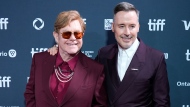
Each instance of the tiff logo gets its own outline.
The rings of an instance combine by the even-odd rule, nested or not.
[[[163,28],[165,24],[164,21],[165,23],[165,19],[157,19],[159,20],[154,19],[153,22],[150,18],[148,23],[149,27],[149,31],[163,31]]]
[[[186,20],[182,20],[183,23],[184,21],[185,30],[189,30],[190,26],[190,20],[188,23]]]
[[[10,87],[10,83],[11,81],[10,78],[12,77],[9,76],[5,77],[7,76],[1,77],[0,75],[0,88],[3,87]]]
[[[0,18],[0,28],[1,30],[4,29],[6,30],[7,29],[8,19],[9,18]]]
[[[190,61],[190,53],[188,48],[186,54],[185,52],[186,56],[186,60],[189,61]]]
[[[182,107],[190,107],[189,105],[182,105]]]
[[[32,56],[32,58],[34,54],[37,53],[42,52],[47,50],[49,48],[32,48],[31,52]]]

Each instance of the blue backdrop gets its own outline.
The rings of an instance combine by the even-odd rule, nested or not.
[[[0,3],[0,107],[24,107],[24,99],[23,95],[30,71],[32,55],[35,53],[47,50],[47,48],[52,47],[54,43],[54,39],[52,33],[55,20],[57,16],[61,11],[70,10],[78,10],[82,16],[85,22],[87,27],[84,38],[84,44],[82,50],[88,57],[95,58],[99,49],[104,46],[115,42],[113,34],[110,29],[113,16],[113,8],[122,0],[80,0],[76,1],[72,0],[55,0],[57,1],[49,0],[17,0],[13,1],[7,0],[1,0]],[[181,1],[177,0],[128,0],[127,2],[134,4],[140,11],[140,31],[138,36],[148,45],[161,51],[164,53],[167,64],[170,85],[171,107],[190,107],[190,0],[184,0]]]

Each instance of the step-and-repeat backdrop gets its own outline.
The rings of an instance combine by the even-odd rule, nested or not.
[[[68,10],[78,10],[82,16],[85,22],[87,27],[84,38],[84,44],[82,50],[87,56],[94,59],[99,49],[108,44],[115,43],[114,36],[110,29],[111,29],[111,25],[113,16],[113,8],[122,0],[76,0],[78,1],[70,0],[6,0],[1,0],[0,3],[0,107],[24,107],[24,99],[23,95],[27,81],[29,76],[32,56],[36,53],[45,51],[54,44],[54,39],[52,33],[55,20],[57,16],[61,11]],[[164,53],[167,64],[170,85],[171,107],[190,107],[190,0],[128,0],[127,2],[134,4],[140,11],[140,31],[138,36],[148,45],[161,51]]]

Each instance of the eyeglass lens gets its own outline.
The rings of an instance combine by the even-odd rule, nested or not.
[[[64,39],[69,39],[71,37],[72,33],[73,32],[64,32],[63,31],[62,36]],[[76,39],[81,39],[83,36],[83,32],[74,32],[74,35]]]

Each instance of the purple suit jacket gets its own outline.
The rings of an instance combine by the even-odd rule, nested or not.
[[[169,84],[167,74],[166,64],[165,60],[164,55],[160,52],[147,46],[138,38],[140,42],[140,44],[128,68],[122,81],[119,80],[119,77],[117,71],[117,64],[118,46],[117,44],[109,45],[105,47],[101,48],[96,59],[98,61],[103,64],[104,64],[105,69],[105,73],[106,89],[108,94],[109,106],[112,107],[169,107],[170,105],[169,88]]]
[[[104,80],[103,65],[100,64],[87,57],[87,56],[80,52],[79,54],[79,58],[75,68],[74,67],[74,72],[75,72],[61,105],[58,105],[52,94],[50,90],[49,82],[52,72],[54,72],[54,67],[56,59],[56,56],[52,56],[47,52],[41,52],[43,53],[38,53],[33,56],[31,69],[29,82],[27,83],[26,88],[24,95],[27,107],[93,107],[106,107],[106,95],[103,83]]]

